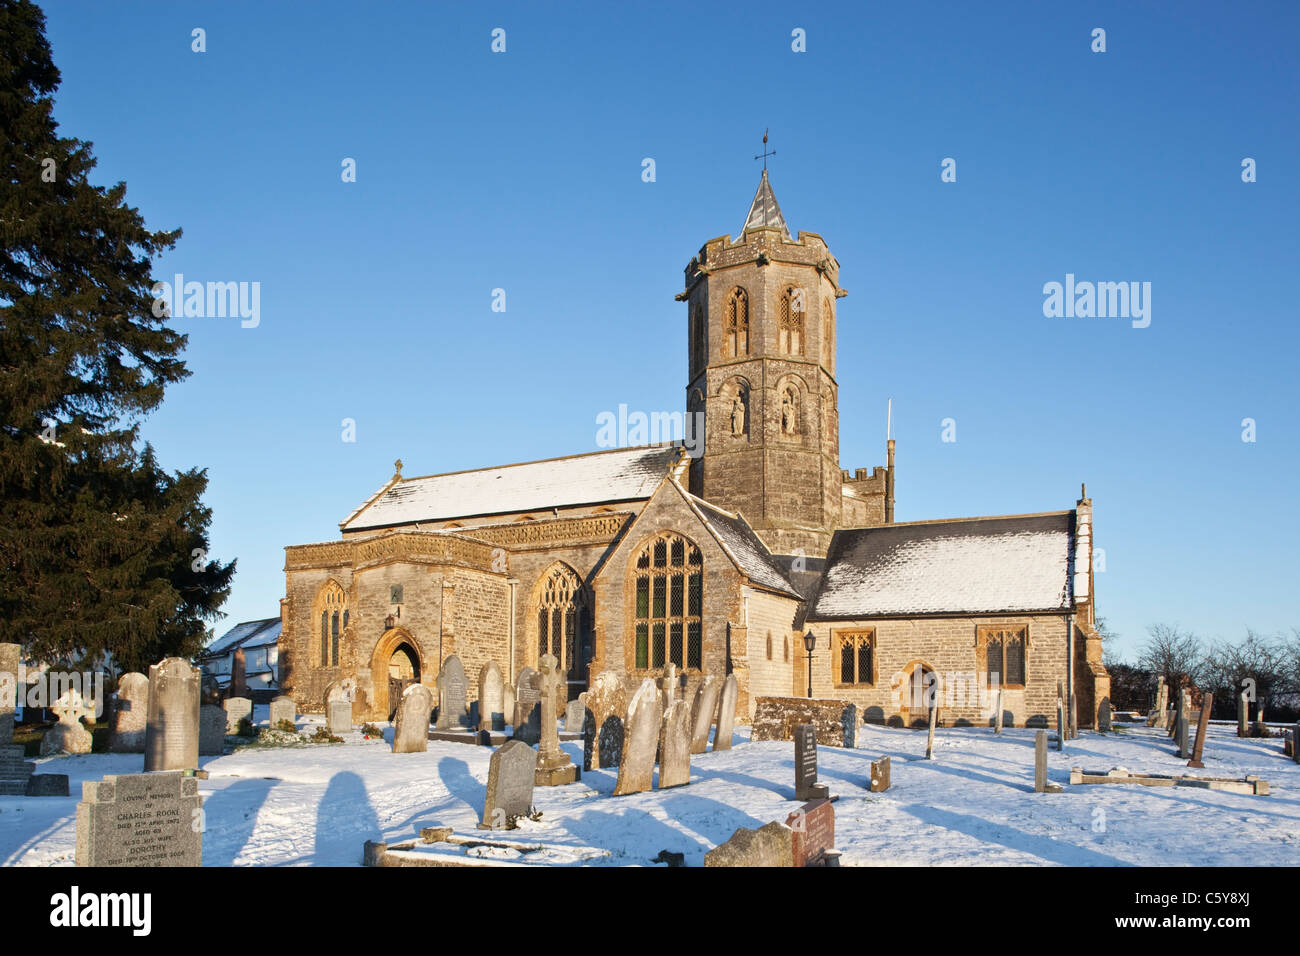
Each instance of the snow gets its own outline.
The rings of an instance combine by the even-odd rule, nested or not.
[[[1139,725],[1106,736],[1084,731],[1061,752],[1049,751],[1049,779],[1065,786],[1062,795],[1032,793],[1034,730],[937,729],[934,761],[924,761],[925,732],[872,726],[861,728],[856,750],[819,747],[820,776],[836,795],[836,840],[844,865],[1233,865],[1274,866],[1300,863],[1300,766],[1281,755],[1281,739],[1237,739],[1231,727],[1210,726],[1203,770],[1188,770],[1165,734]],[[490,748],[430,740],[428,753],[392,755],[388,744],[353,733],[342,744],[256,749],[200,759],[211,778],[199,782],[206,815],[204,865],[359,865],[364,841],[410,842],[426,826],[453,825],[459,835],[486,837],[475,829],[483,804]],[[648,865],[663,850],[685,853],[686,866],[702,866],[705,850],[728,839],[736,829],[782,819],[799,806],[793,791],[793,745],[788,742],[748,742],[741,727],[732,750],[693,756],[690,786],[612,798],[617,771],[586,771],[576,785],[537,789],[534,801],[543,818],[501,835],[502,842],[542,844],[546,852],[525,856],[556,865]],[[0,798],[0,864],[65,867],[74,861],[76,797],[64,798]],[[1140,772],[1240,777],[1255,773],[1270,783],[1270,796],[1133,785],[1067,785],[1071,766],[1103,772],[1119,765]],[[68,773],[76,796],[82,781],[141,770],[141,756],[98,754],[41,760],[39,771]],[[871,759],[890,755],[892,789],[876,795],[864,789]],[[299,723],[309,734],[323,719],[304,716]],[[580,764],[580,743],[562,746]],[[592,847],[608,849],[608,856],[592,856]]]

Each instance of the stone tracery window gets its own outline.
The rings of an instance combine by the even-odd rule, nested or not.
[[[835,661],[837,685],[874,685],[874,654],[875,634],[874,630],[842,632],[836,635],[836,656]]]
[[[556,563],[541,581],[537,604],[538,638],[537,642],[538,660],[545,654],[553,654],[557,659],[559,673],[568,673],[568,682],[573,683],[585,680],[584,670],[591,657],[590,631],[586,593],[576,572],[565,564]]]
[[[634,622],[635,646],[635,667],[639,669],[660,668],[669,662],[684,670],[702,670],[702,556],[699,548],[683,536],[665,531],[642,544],[634,562],[635,592]]]
[[[330,580],[318,592],[316,603],[317,614],[313,614],[313,619],[319,618],[319,648],[318,661],[320,667],[338,666],[340,653],[341,638],[349,623],[349,610],[346,592],[337,582]]]
[[[778,323],[778,348],[781,353],[795,355],[803,355],[805,351],[804,341],[806,325],[805,318],[807,309],[805,291],[790,286],[782,296],[779,304]]]
[[[977,631],[977,648],[982,657],[989,688],[1024,688],[1026,681],[1026,652],[1028,640],[1028,626],[998,626],[980,626]]]
[[[737,357],[749,354],[749,317],[748,296],[743,288],[737,287],[731,293],[728,299],[724,321],[724,339],[725,357]]]

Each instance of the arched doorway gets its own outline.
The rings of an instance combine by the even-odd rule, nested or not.
[[[422,670],[421,658],[414,638],[403,628],[397,627],[386,632],[377,644],[371,660],[373,718],[392,720],[403,692],[408,685],[421,682]]]
[[[578,574],[566,564],[557,562],[542,575],[534,592],[532,619],[535,623],[532,663],[535,668],[543,655],[552,653],[558,661],[558,669],[567,684],[566,700],[575,700],[587,687],[587,671],[593,652],[589,605],[585,589]]]
[[[904,677],[900,710],[903,726],[908,727],[923,727],[928,725],[929,715],[929,705],[932,699],[938,709],[939,688],[937,675],[931,667],[923,661],[917,660],[909,663],[904,669]]]

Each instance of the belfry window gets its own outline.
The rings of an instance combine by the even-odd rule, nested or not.
[[[639,669],[661,668],[670,662],[685,670],[702,670],[702,557],[699,548],[683,537],[672,533],[663,533],[644,543],[634,562],[635,588],[634,626],[635,642],[635,667]]]
[[[738,357],[749,354],[749,318],[748,297],[744,289],[738,287],[729,295],[724,320],[724,339],[725,357]]]
[[[804,355],[806,303],[804,290],[791,287],[787,289],[780,299],[778,321],[778,341],[779,351],[785,354]]]

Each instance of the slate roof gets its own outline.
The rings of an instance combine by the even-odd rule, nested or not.
[[[723,510],[683,490],[683,494],[722,545],[730,554],[751,583],[802,600],[802,596],[773,560],[768,550],[742,516]]]
[[[199,656],[205,658],[222,656],[235,650],[240,647],[255,647],[275,643],[278,639],[281,629],[281,618],[275,617],[236,624],[225,634],[214,640]]]
[[[844,619],[880,616],[956,613],[1065,612],[1073,607],[1074,511],[1045,514],[911,523],[838,531],[833,535],[821,584],[814,599],[809,619]]]
[[[399,479],[384,488],[340,523],[344,531],[387,527],[425,521],[437,521],[547,509],[648,499],[681,455],[681,443],[667,443],[438,475]]]
[[[763,170],[761,181],[750,208],[742,233],[746,230],[767,227],[779,227],[784,237],[790,239],[790,234],[769,182],[767,171]]]

